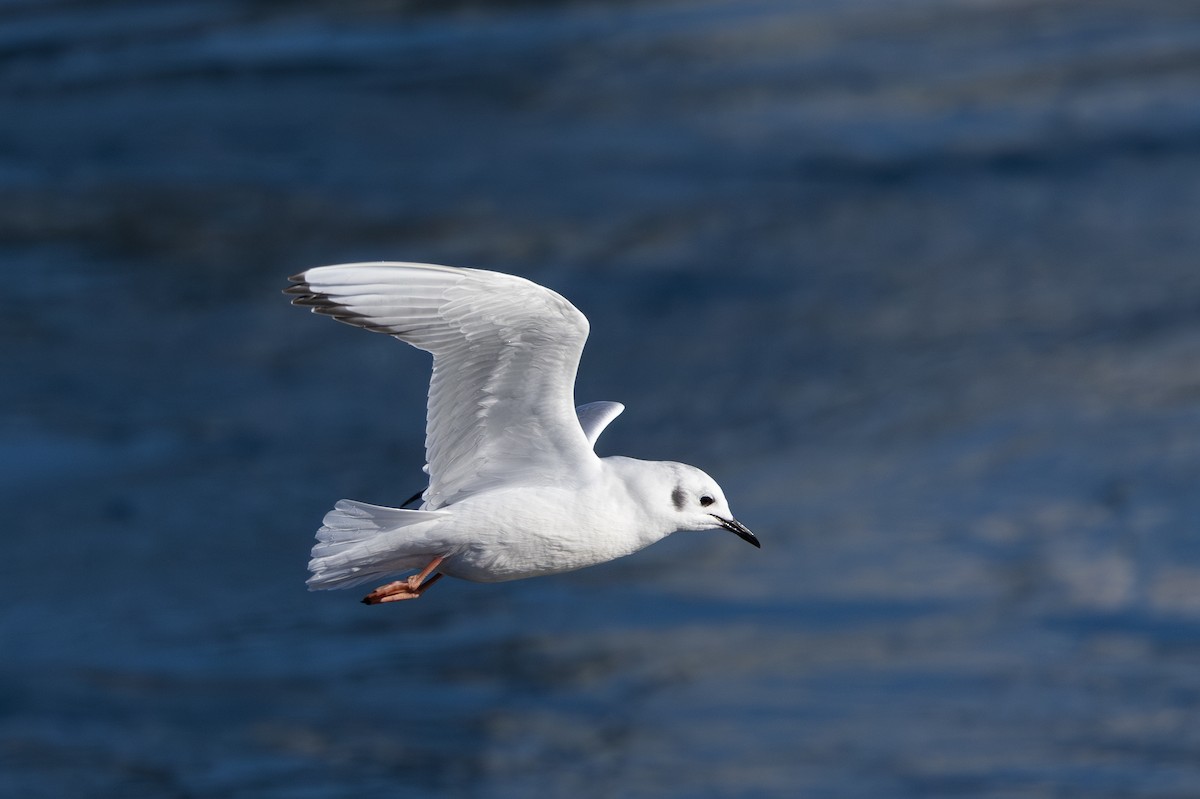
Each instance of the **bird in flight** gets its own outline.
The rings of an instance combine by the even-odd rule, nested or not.
[[[392,336],[433,354],[433,372],[428,397],[425,446],[429,481],[419,509],[386,507],[342,499],[325,516],[309,561],[309,590],[341,588],[411,572],[411,576],[375,587],[362,602],[377,604],[418,598],[444,575],[480,582],[497,582],[571,571],[631,554],[677,531],[723,529],[759,548],[758,538],[733,517],[720,486],[701,470],[681,463],[597,456],[592,449],[598,436],[625,407],[617,402],[594,402],[574,408],[574,381],[589,325],[584,315],[559,294],[520,277],[488,271],[417,263],[375,262],[315,267],[290,278],[292,303],[346,323]]]

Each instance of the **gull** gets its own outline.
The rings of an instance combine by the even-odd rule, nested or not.
[[[584,315],[559,294],[525,279],[491,271],[407,262],[374,262],[315,267],[290,278],[294,304],[368,330],[385,333],[434,355],[425,437],[428,487],[404,505],[423,499],[419,509],[395,508],[342,499],[324,517],[309,563],[309,590],[341,588],[416,571],[413,575],[378,586],[361,601],[370,605],[418,598],[444,575],[477,582],[498,582],[571,571],[629,555],[678,531],[724,529],[759,548],[758,538],[732,516],[720,486],[702,470],[682,463],[597,456],[592,449],[599,435],[625,408],[618,402],[593,402],[574,408],[574,381],[589,325]]]

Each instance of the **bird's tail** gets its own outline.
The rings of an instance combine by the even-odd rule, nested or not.
[[[449,512],[400,509],[373,505],[352,500],[339,500],[323,520],[323,525],[317,532],[308,567],[311,573],[306,583],[311,591],[347,587],[385,576],[423,567],[433,558],[444,553],[433,552],[427,534]]]

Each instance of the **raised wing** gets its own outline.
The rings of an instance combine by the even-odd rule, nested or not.
[[[318,267],[291,278],[293,302],[352,325],[388,334],[433,354],[434,363],[428,401],[426,452],[430,484],[424,495],[424,509],[435,509],[500,484],[562,480],[600,467],[573,409],[573,388],[579,360],[589,329],[586,318],[563,297],[526,279],[492,272],[424,264],[379,262]]]
[[[590,446],[594,447],[599,436],[612,421],[623,412],[625,406],[619,402],[598,401],[579,406],[575,409],[575,413]]]

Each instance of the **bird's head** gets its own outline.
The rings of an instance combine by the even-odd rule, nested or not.
[[[714,479],[699,469],[685,464],[670,462],[651,463],[654,475],[643,487],[643,492],[648,492],[646,499],[656,516],[675,531],[721,529],[731,532],[756,547],[761,547],[757,537],[747,528],[733,517],[723,492]]]

